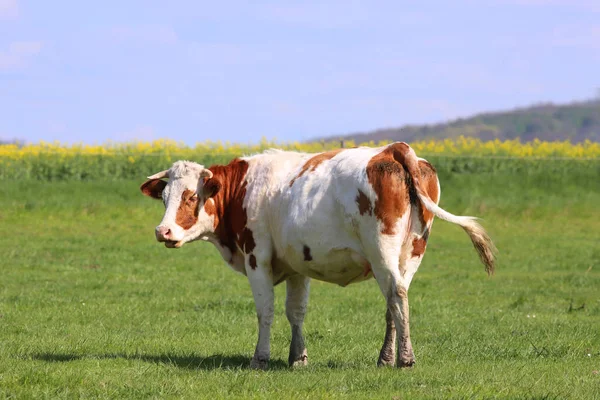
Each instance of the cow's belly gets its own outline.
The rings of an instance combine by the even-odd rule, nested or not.
[[[300,274],[319,280],[345,286],[349,284],[366,280],[373,276],[368,262],[356,252],[350,249],[337,249],[323,253],[311,254],[312,260],[305,260],[305,254],[289,254],[285,262],[291,269]]]

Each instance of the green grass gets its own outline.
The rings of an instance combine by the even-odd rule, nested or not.
[[[442,221],[435,222],[427,254],[410,290],[411,330],[417,363],[410,371],[375,367],[384,332],[384,301],[374,281],[343,288],[313,280],[305,329],[310,367],[293,371],[286,366],[290,332],[283,310],[284,284],[276,288],[276,317],[272,333],[272,360],[269,372],[252,371],[248,368],[257,338],[256,315],[247,279],[229,270],[209,244],[190,244],[179,250],[168,250],[154,241],[153,228],[162,219],[162,205],[143,197],[138,191],[140,181],[76,182],[3,181],[0,198],[0,398],[265,398],[499,398],[600,399],[600,207],[599,181],[518,175],[442,173],[442,205],[451,212],[480,215],[501,252],[495,277],[487,278],[467,238],[460,229]]]

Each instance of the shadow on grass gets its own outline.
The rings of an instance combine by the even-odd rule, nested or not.
[[[250,357],[243,355],[229,355],[217,354],[205,357],[198,355],[192,355],[184,356],[168,354],[151,355],[145,354],[97,354],[83,355],[52,353],[38,353],[30,355],[31,359],[49,362],[66,362],[89,358],[90,359],[114,359],[137,360],[159,364],[172,365],[180,368],[208,370],[223,369],[247,369],[250,365]],[[271,359],[269,363],[269,370],[275,370],[288,369],[287,363],[280,359]]]

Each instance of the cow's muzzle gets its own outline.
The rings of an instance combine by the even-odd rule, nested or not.
[[[183,241],[173,240],[172,231],[167,227],[162,226],[158,226],[155,230],[155,235],[158,242],[164,242],[167,248],[178,248],[183,245]]]

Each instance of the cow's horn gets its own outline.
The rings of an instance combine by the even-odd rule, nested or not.
[[[149,176],[148,179],[160,179],[168,177],[168,170],[163,170],[165,171],[162,171],[153,175]]]

